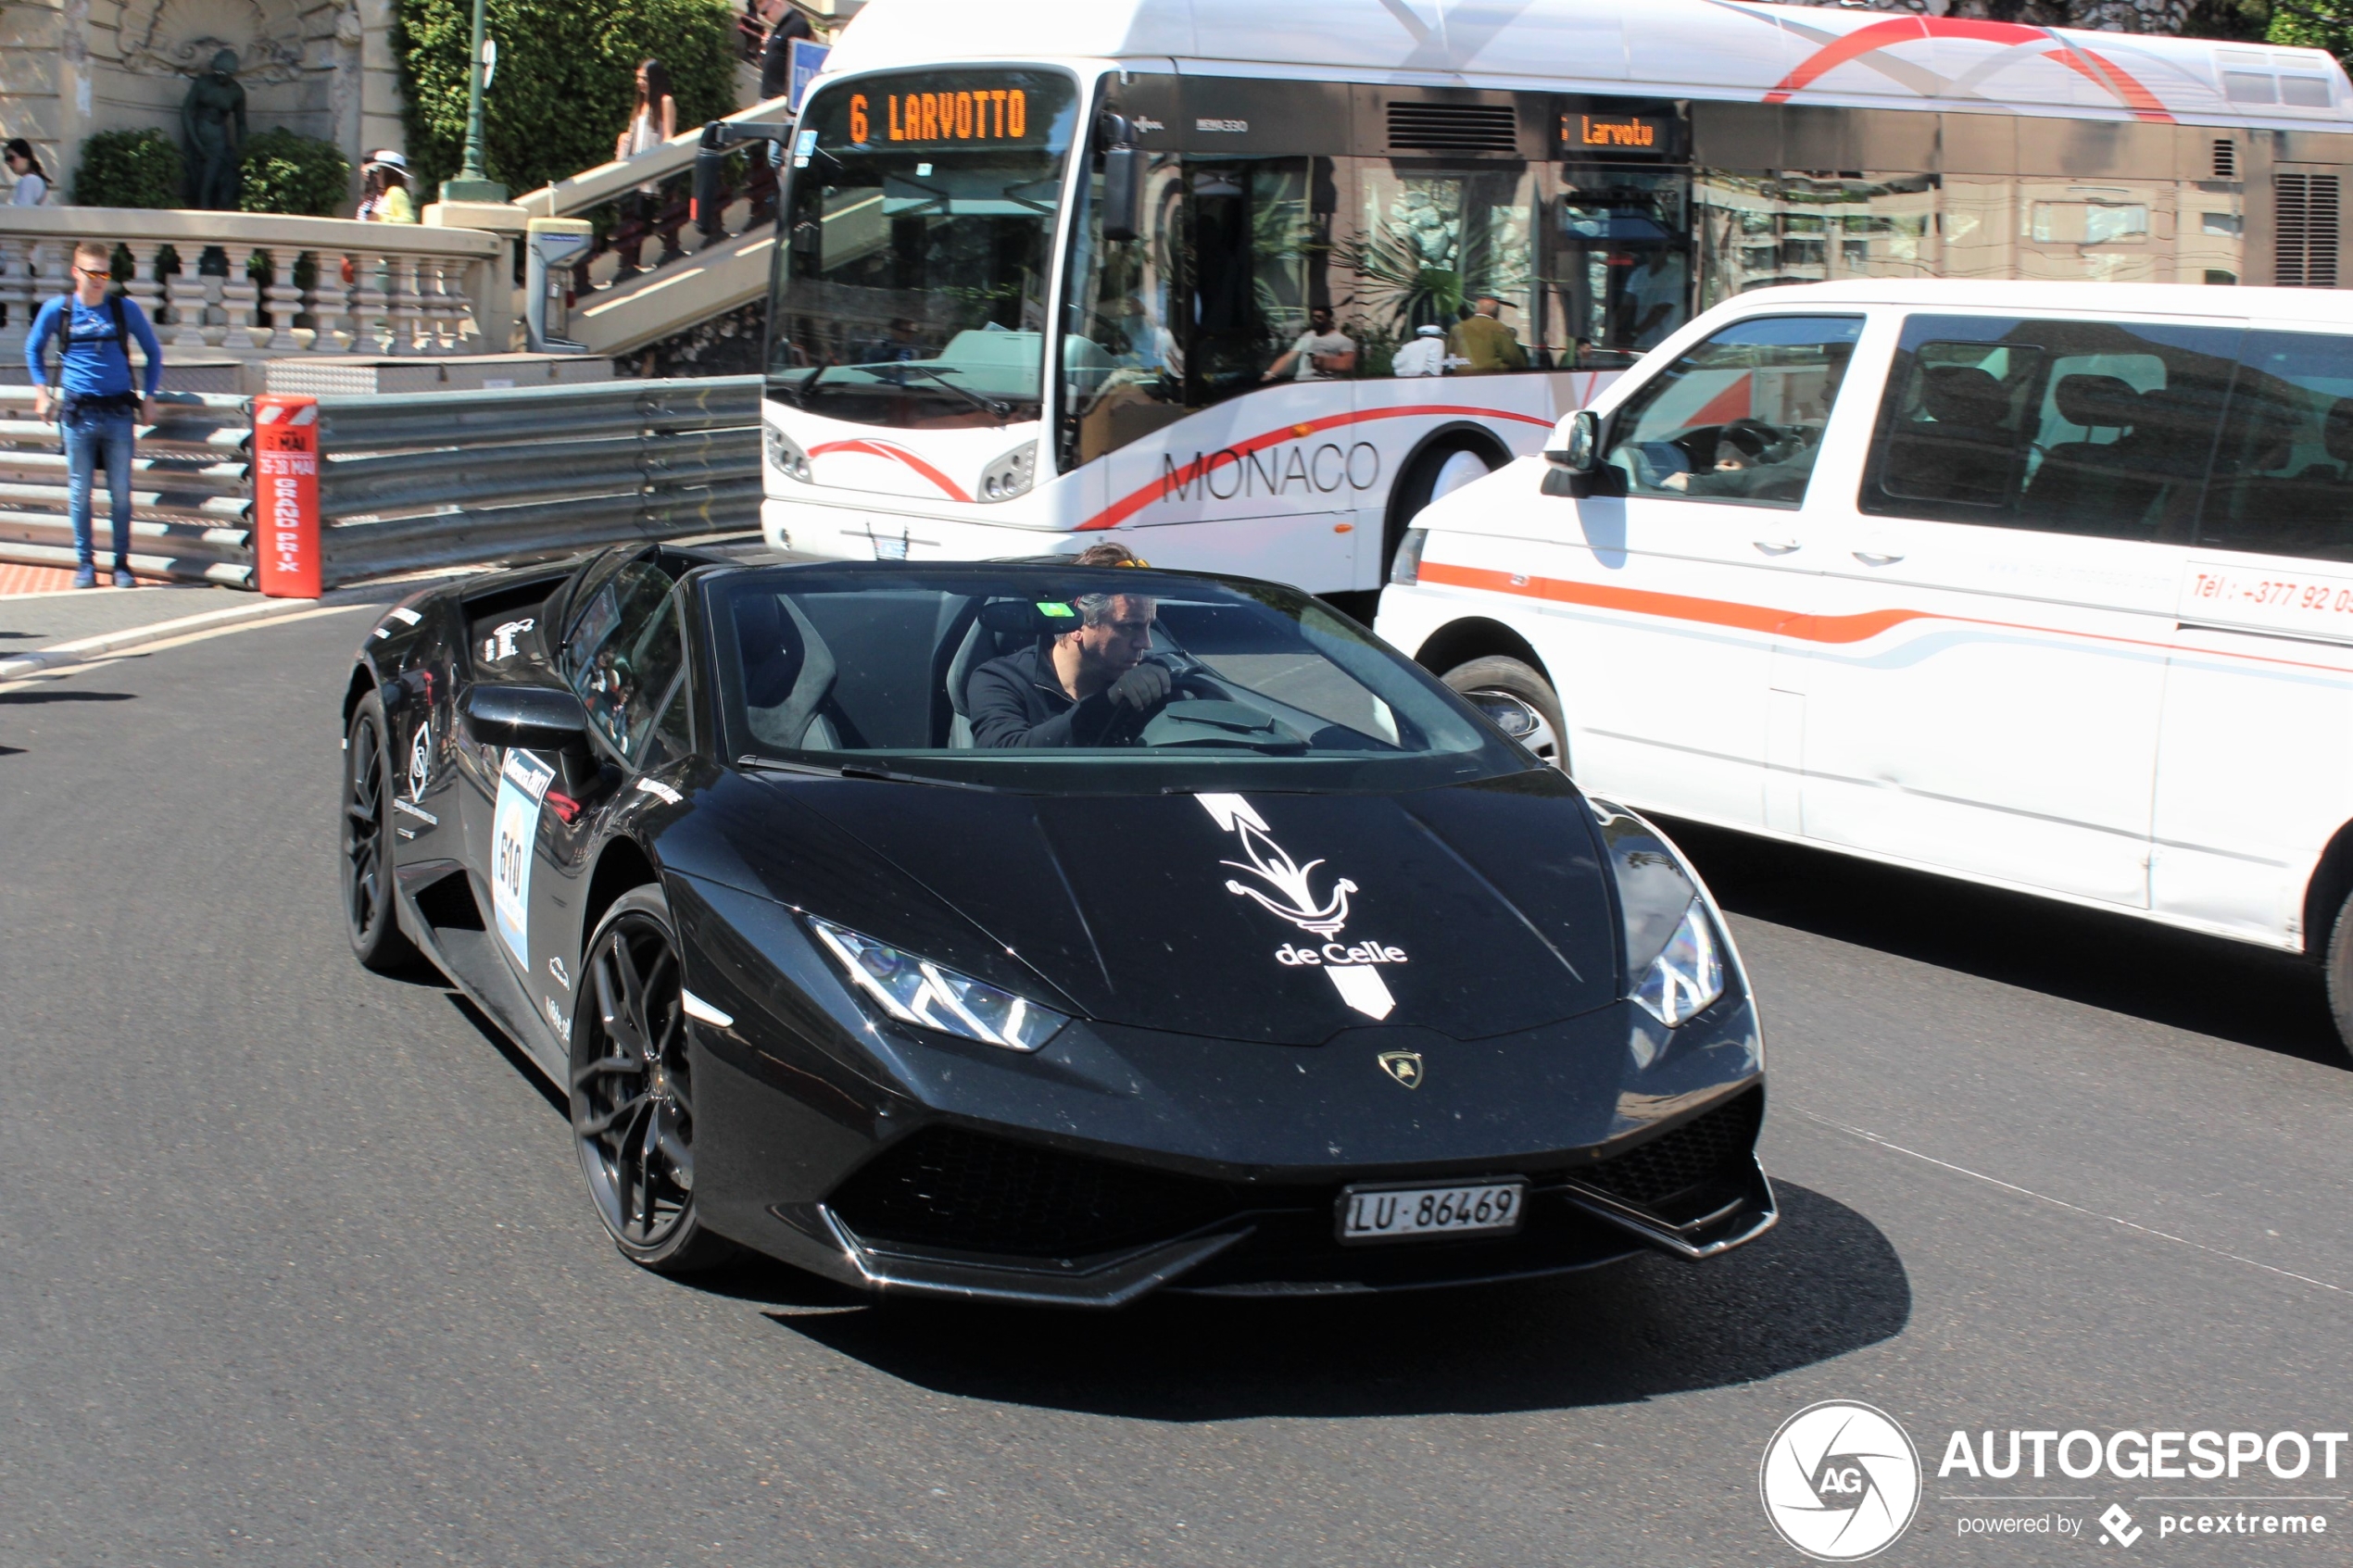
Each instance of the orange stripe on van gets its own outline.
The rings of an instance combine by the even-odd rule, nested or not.
[[[1843,616],[1816,616],[1768,607],[1520,574],[1426,560],[1419,571],[1420,581],[1754,632],[1831,645],[1857,644],[1902,623],[1935,618],[1915,610],[1887,609]]]

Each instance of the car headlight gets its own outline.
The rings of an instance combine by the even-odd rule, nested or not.
[[[1650,962],[1632,989],[1631,999],[1672,1029],[1708,1008],[1725,990],[1725,970],[1712,919],[1702,901],[1693,897],[1663,949]]]
[[[1427,529],[1409,527],[1404,531],[1391,564],[1388,581],[1394,585],[1416,585],[1428,533]]]
[[[763,442],[768,463],[786,476],[803,483],[812,483],[810,460],[800,447],[774,426],[762,423]]]
[[[853,984],[893,1020],[984,1043],[1026,1052],[1039,1050],[1068,1020],[1066,1016],[814,916],[804,916],[822,945],[832,954]]]
[[[1668,1028],[1679,1027],[1712,1005],[1726,992],[1729,947],[1703,889],[1672,847],[1643,818],[1604,800],[1590,799],[1610,856],[1619,897],[1629,980],[1629,997]]]
[[[1027,492],[1034,483],[1037,446],[1034,440],[1002,456],[985,468],[977,499],[986,502],[1000,502],[1014,498]]]

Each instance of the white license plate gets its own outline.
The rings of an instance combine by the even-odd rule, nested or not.
[[[1514,1180],[1407,1187],[1352,1187],[1344,1189],[1339,1203],[1339,1236],[1345,1243],[1474,1234],[1490,1235],[1517,1232],[1525,1201],[1525,1182]]]

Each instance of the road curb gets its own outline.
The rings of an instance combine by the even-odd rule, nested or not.
[[[174,619],[59,644],[0,659],[0,683],[17,680],[108,657],[153,642],[216,626],[273,619],[319,608],[324,601],[303,599],[267,599],[249,605]]]

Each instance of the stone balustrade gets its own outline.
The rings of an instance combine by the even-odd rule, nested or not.
[[[0,208],[0,356],[20,364],[25,334],[40,304],[69,288],[69,257],[76,242],[92,239],[128,249],[132,271],[126,287],[153,320],[169,358],[267,359],[312,356],[424,357],[509,352],[514,326],[511,252],[502,237],[482,231],[241,213],[64,207]],[[258,282],[249,263],[262,257]]]

